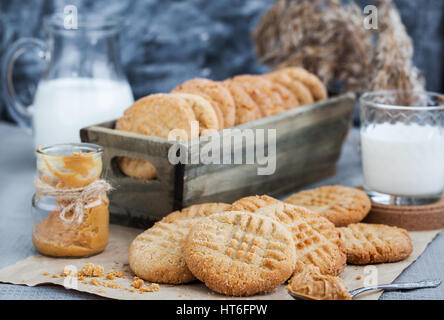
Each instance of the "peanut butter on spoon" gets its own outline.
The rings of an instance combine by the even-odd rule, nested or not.
[[[321,273],[318,267],[311,265],[306,265],[300,270],[298,270],[289,281],[286,289],[290,292],[307,299],[318,300],[351,300],[351,297],[344,282],[341,278],[333,276],[320,274]]]

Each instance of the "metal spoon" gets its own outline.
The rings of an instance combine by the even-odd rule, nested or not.
[[[364,292],[376,290],[394,291],[403,290],[409,290],[427,288],[433,288],[437,287],[441,284],[441,280],[426,280],[424,281],[408,283],[386,284],[364,287],[360,288],[349,291],[351,298],[353,298],[358,295]],[[294,299],[299,300],[316,300],[315,298],[301,294],[295,294],[291,292],[288,292]]]

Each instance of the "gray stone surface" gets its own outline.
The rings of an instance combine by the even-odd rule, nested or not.
[[[35,173],[35,161],[32,150],[32,139],[22,129],[0,122],[0,229],[0,268],[10,265],[31,255],[37,254],[32,244],[31,237],[31,217],[30,210],[33,191],[33,181]],[[427,279],[444,279],[444,234],[441,233],[417,261],[412,265],[396,280],[402,282]],[[362,185],[358,130],[354,129],[349,136],[344,146],[338,165],[337,175],[314,185],[333,184],[338,183],[351,186]],[[29,287],[16,285],[0,284],[0,299],[99,299],[95,296],[68,290],[54,286]],[[438,288],[406,292],[386,293],[382,295],[382,299],[444,299],[444,285]]]
[[[0,0],[0,56],[13,41],[22,37],[35,37],[44,38],[45,34],[41,23],[44,15],[56,12],[63,12],[63,7],[68,4],[75,4],[79,9],[79,14],[86,12],[99,14],[104,17],[116,16],[128,18],[129,24],[123,31],[121,37],[122,61],[136,97],[140,97],[149,93],[169,90],[184,80],[198,76],[221,79],[240,73],[259,73],[266,69],[257,62],[250,38],[250,34],[257,21],[273,2],[273,0],[146,0],[125,1],[111,0],[44,0],[20,1]],[[424,72],[427,79],[429,90],[444,91],[443,73],[444,67],[442,59],[444,35],[442,31],[444,0],[395,0],[410,33],[414,39],[416,52],[415,61]],[[18,91],[25,102],[31,103],[35,88],[34,83],[38,78],[43,66],[28,55],[22,59],[15,75],[18,82]],[[361,5],[371,4],[372,0],[356,0]],[[4,102],[0,96],[0,113]]]

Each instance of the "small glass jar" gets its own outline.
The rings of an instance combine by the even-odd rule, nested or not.
[[[59,144],[46,147],[40,147],[36,150],[37,164],[36,191],[32,200],[33,233],[32,237],[35,248],[44,255],[60,257],[86,257],[102,252],[108,243],[109,227],[109,201],[105,191],[109,189],[104,181],[99,179],[102,172],[102,147],[93,144],[81,143],[70,143],[66,144]]]

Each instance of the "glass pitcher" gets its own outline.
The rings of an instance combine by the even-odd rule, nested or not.
[[[123,21],[102,18],[88,15],[79,16],[76,30],[66,26],[63,15],[53,15],[44,19],[44,26],[47,36],[47,42],[38,39],[24,38],[12,44],[5,54],[2,65],[3,69],[2,80],[3,90],[8,110],[14,120],[22,126],[28,127],[32,125],[35,146],[74,142],[80,142],[79,130],[83,127],[115,119],[121,117],[124,110],[134,102],[133,96],[129,85],[121,67],[118,40]],[[15,60],[24,52],[31,49],[36,49],[39,55],[46,63],[47,67],[38,84],[32,106],[25,106],[18,100],[12,81],[13,68]]]

